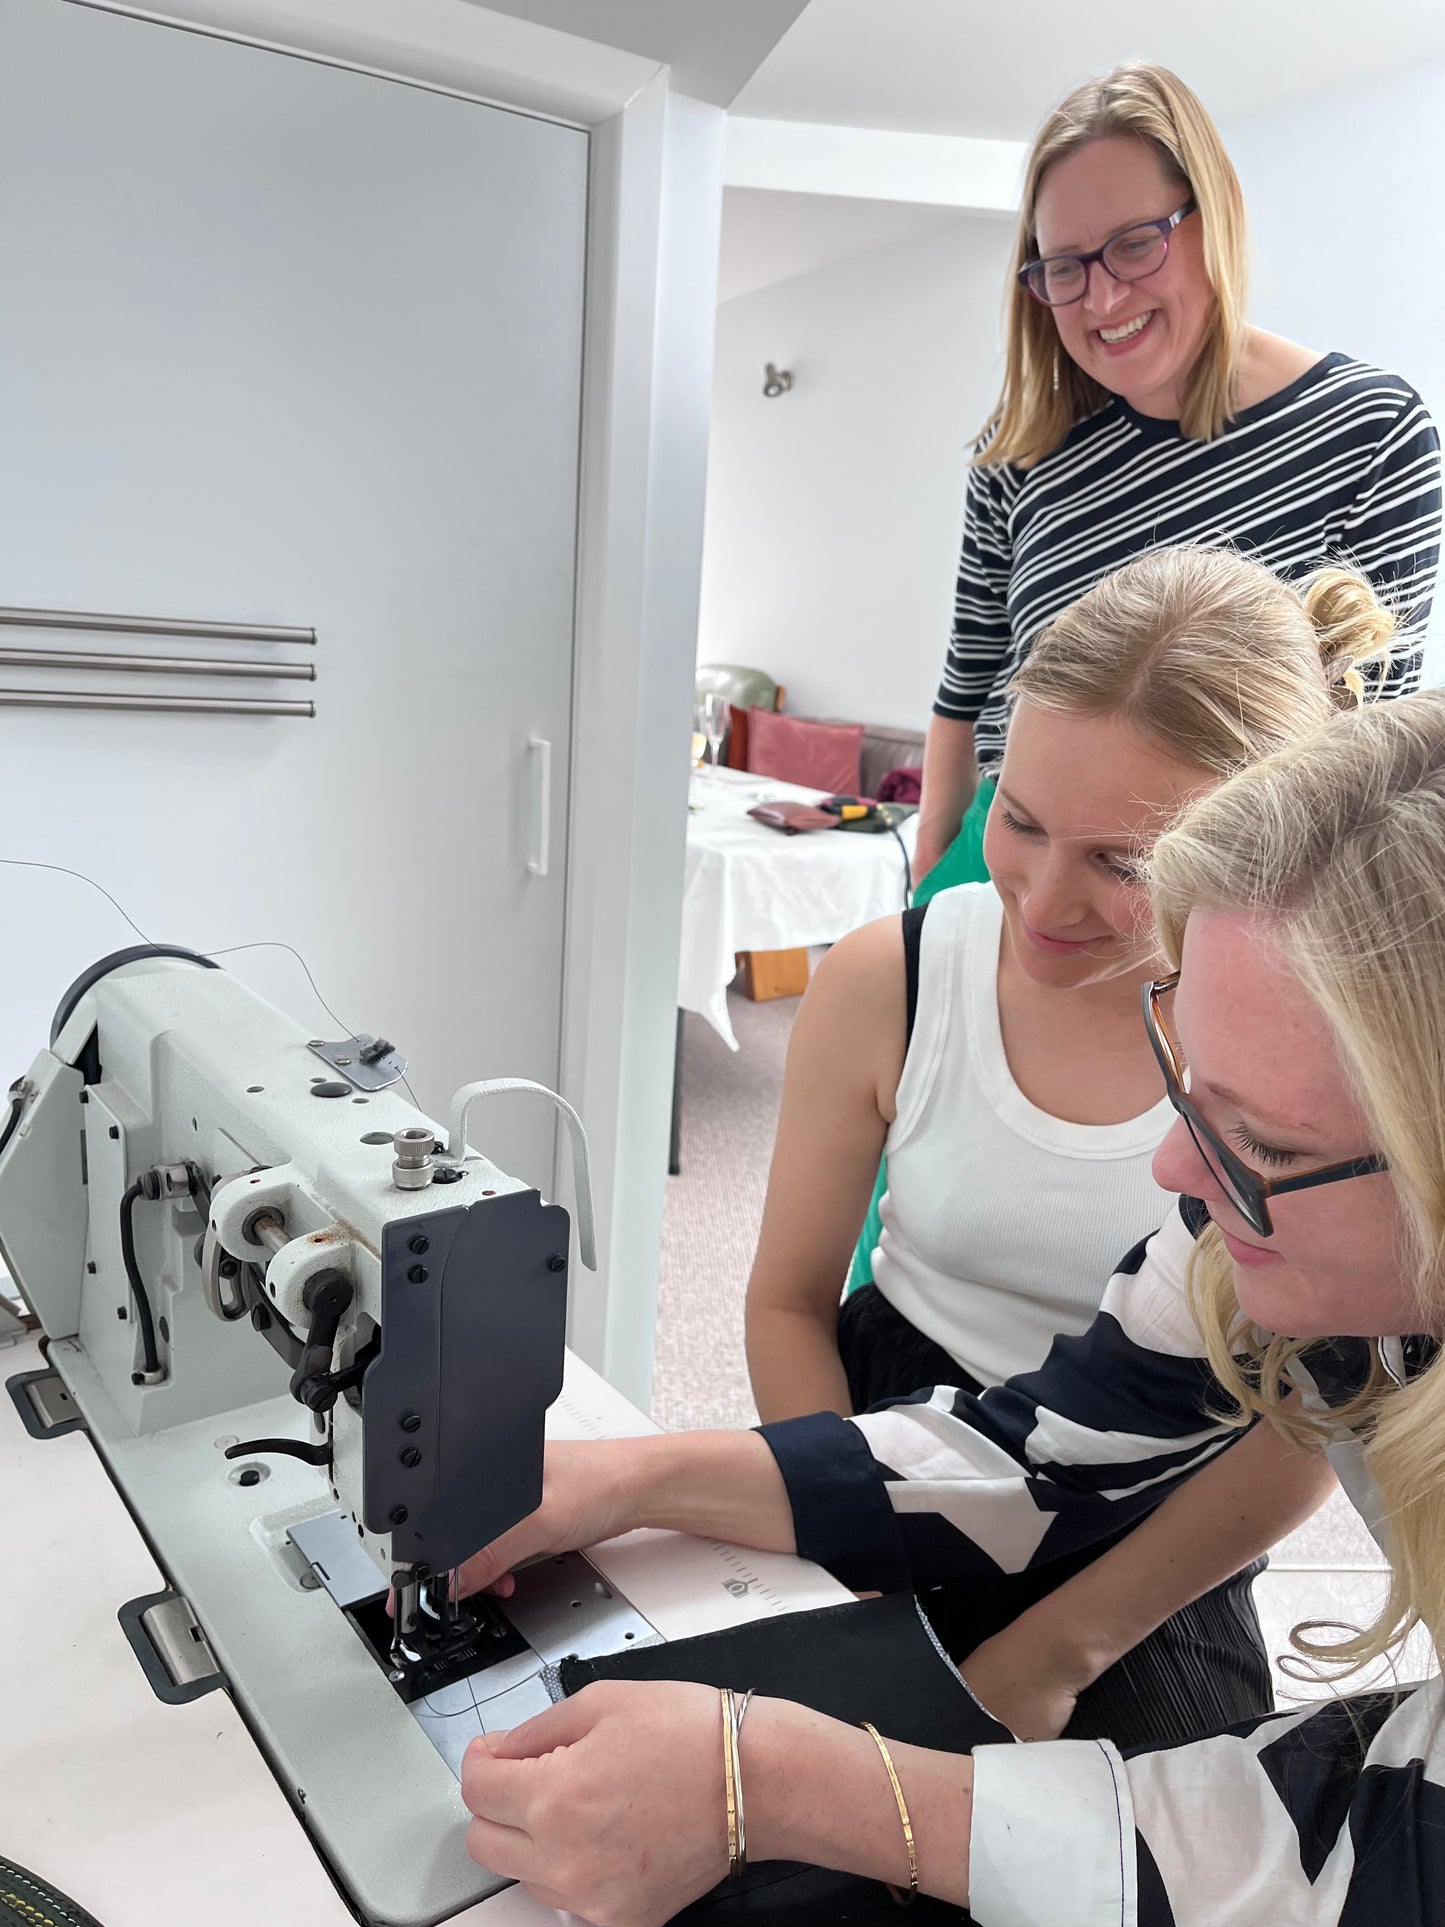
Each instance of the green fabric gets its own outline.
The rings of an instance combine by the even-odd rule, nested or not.
[[[983,856],[984,827],[996,790],[996,784],[991,778],[980,783],[953,843],[913,891],[914,905],[923,905],[942,890],[965,883],[989,881],[989,875]]]
[[[965,883],[989,881],[983,854],[984,825],[997,787],[994,780],[981,781],[954,842],[913,891],[914,906],[928,903],[939,891]],[[845,1296],[872,1282],[872,1255],[882,1236],[880,1205],[887,1188],[887,1161],[882,1159],[867,1217],[849,1269]]]

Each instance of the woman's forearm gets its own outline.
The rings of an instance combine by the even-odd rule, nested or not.
[[[794,1860],[908,1888],[909,1872],[905,1836],[884,1761],[868,1734],[787,1701],[759,1700],[750,1713],[741,1753],[750,1858]],[[917,1854],[920,1891],[962,1907],[967,1904],[973,1772],[971,1759],[889,1741],[884,1735],[904,1793]]]
[[[764,1550],[794,1553],[796,1542],[791,1503],[775,1457],[762,1437],[754,1431],[716,1431],[659,1435],[609,1444],[609,1471],[617,1483],[619,1521],[613,1531],[643,1528],[674,1530]]]
[[[749,1305],[747,1317],[746,1350],[753,1394],[761,1421],[768,1423],[830,1410],[846,1417],[852,1412],[849,1390],[836,1339],[836,1304],[824,1314],[811,1310]]]
[[[978,783],[972,723],[934,715],[930,720],[925,747],[917,842],[917,871],[920,878],[939,860],[956,836]]]
[[[1073,1683],[1081,1690],[1176,1612],[1232,1576],[1309,1518],[1336,1487],[1334,1474],[1321,1452],[1297,1446],[1263,1422],[1180,1488],[1128,1536],[1013,1622],[1008,1635],[1044,1654],[1069,1653],[1077,1665]]]

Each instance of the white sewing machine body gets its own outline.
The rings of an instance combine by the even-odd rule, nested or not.
[[[49,1337],[49,1364],[64,1382],[33,1387],[36,1426],[65,1415],[67,1394],[178,1595],[180,1615],[147,1616],[178,1698],[224,1683],[361,1917],[415,1927],[451,1914],[502,1884],[468,1861],[447,1692],[461,1693],[462,1733],[476,1731],[475,1671],[487,1668],[508,1725],[548,1703],[538,1663],[657,1636],[581,1557],[532,1569],[506,1619],[452,1625],[444,1680],[428,1671],[422,1624],[401,1666],[388,1662],[384,1593],[392,1570],[434,1577],[532,1511],[540,1498],[544,1416],[563,1387],[569,1215],[451,1138],[452,1157],[394,1172],[396,1133],[433,1129],[381,1074],[328,1052],[222,970],[151,956],[80,981],[50,1048],[36,1058],[0,1143],[0,1251]],[[129,1202],[133,1263],[150,1310],[142,1321],[122,1243],[123,1202],[148,1171],[152,1190]]]

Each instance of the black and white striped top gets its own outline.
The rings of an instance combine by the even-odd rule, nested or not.
[[[1109,1742],[1063,1741],[976,1749],[970,1911],[980,1927],[1282,1927],[1422,1927],[1445,1920],[1445,1697],[1439,1680],[1398,1695],[1375,1693],[1273,1716],[1189,1744],[1118,1752]],[[1211,1371],[1189,1310],[1184,1276],[1194,1239],[1207,1221],[1202,1205],[1183,1199],[1162,1229],[1123,1260],[1086,1335],[1056,1340],[1042,1368],[975,1396],[942,1386],[849,1420],[828,1413],[763,1427],[792,1501],[798,1551],[858,1590],[900,1590],[1021,1571],[1112,1537],[1240,1437],[1211,1415],[1229,1403]],[[1370,1362],[1365,1341],[1348,1339],[1313,1346],[1295,1373],[1306,1395],[1336,1409],[1364,1385]],[[1358,1441],[1342,1433],[1326,1449],[1345,1489],[1378,1539],[1382,1510]],[[1435,1340],[1388,1340],[1385,1363],[1403,1382],[1435,1361]]]
[[[1174,544],[1231,545],[1287,577],[1304,575],[1332,560],[1364,572],[1400,618],[1405,636],[1387,686],[1396,694],[1416,686],[1439,554],[1441,507],[1439,437],[1419,397],[1403,380],[1334,352],[1274,396],[1244,411],[1213,441],[1186,440],[1175,423],[1141,416],[1119,398],[1074,428],[1061,446],[1028,471],[1012,465],[973,468],[969,476],[953,630],[935,713],[974,723],[979,771],[994,774],[1002,757],[1008,684],[1041,630],[1104,575],[1147,550]]]

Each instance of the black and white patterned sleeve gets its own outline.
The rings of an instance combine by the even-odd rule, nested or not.
[[[1008,602],[1012,558],[1007,518],[1003,503],[1001,470],[975,466],[969,470],[951,635],[934,713],[954,720],[975,721],[989,696],[1012,641]]]
[[[1057,1338],[1041,1368],[976,1396],[943,1385],[852,1419],[824,1413],[761,1427],[789,1489],[798,1551],[858,1590],[906,1590],[956,1579],[1020,1572],[1114,1537],[1151,1511],[1182,1481],[1242,1435],[1215,1416],[1228,1403],[1210,1368],[1185,1298],[1185,1272],[1203,1209],[1185,1199],[1157,1233],[1128,1256],[1111,1281],[1094,1324],[1081,1338]]]
[[[1374,1693],[1278,1715],[1183,1745],[1121,1754],[1108,1742],[1061,1741],[975,1749],[969,1908],[982,1927],[1220,1927],[1436,1927],[1445,1917],[1445,1740],[1440,1679],[1405,1693]]]
[[[1424,643],[1431,613],[1440,553],[1442,504],[1440,442],[1436,428],[1419,396],[1405,387],[1405,399],[1379,441],[1343,527],[1344,557],[1369,578],[1379,597],[1393,610],[1399,625],[1397,652],[1382,683],[1382,694],[1408,694],[1420,681]]]

